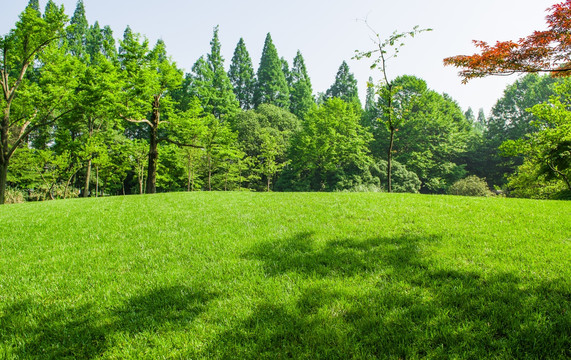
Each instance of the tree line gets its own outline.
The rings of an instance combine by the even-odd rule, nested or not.
[[[0,202],[22,199],[33,200],[172,191],[224,190],[279,191],[384,191],[446,193],[451,185],[471,174],[486,178],[490,186],[504,187],[520,183],[505,174],[516,174],[523,164],[522,156],[503,143],[534,131],[532,115],[522,109],[546,100],[554,93],[555,79],[537,76],[519,80],[514,86],[529,95],[529,102],[515,105],[508,89],[487,120],[481,113],[476,120],[471,108],[465,113],[450,96],[432,91],[423,79],[412,76],[401,76],[391,81],[391,113],[387,112],[382,87],[368,86],[365,104],[361,104],[356,80],[346,61],[341,64],[331,87],[323,93],[314,94],[302,53],[298,51],[291,64],[279,56],[270,34],[266,36],[260,62],[256,71],[243,39],[239,40],[227,71],[221,52],[218,27],[214,28],[210,52],[198,59],[186,75],[170,57],[162,40],[151,46],[146,38],[127,27],[121,40],[116,40],[110,27],[87,23],[83,0],[79,0],[70,20],[62,7],[50,0],[42,11],[37,0],[30,0],[13,29],[0,39],[1,83],[3,92],[0,128]],[[396,113],[402,121],[397,126],[385,127],[383,119]],[[514,89],[513,98],[519,101],[523,96]],[[536,196],[520,190],[519,196]],[[558,191],[557,185],[545,197]]]

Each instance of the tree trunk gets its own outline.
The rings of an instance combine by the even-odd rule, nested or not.
[[[144,176],[143,172],[144,170],[144,166],[141,166],[141,175],[139,179],[139,190],[140,190],[139,194],[143,194],[144,192],[144,190],[143,185],[145,181],[144,180]]]
[[[84,190],[82,196],[84,198],[89,196],[90,179],[91,175],[92,161],[90,158],[87,165],[86,174],[86,178],[84,186]]]
[[[99,184],[98,171],[99,173],[98,168],[98,166],[96,166],[96,197],[98,197],[99,193],[98,194],[99,190]]]
[[[210,192],[211,190],[211,176],[212,172],[211,165],[211,156],[212,155],[208,154],[208,188]]]
[[[190,188],[192,184],[192,159],[190,155],[188,157],[188,178],[187,191],[190,191]]]
[[[149,148],[148,169],[147,173],[146,194],[152,194],[156,193],[156,177],[158,157],[158,127],[160,123],[160,112],[159,108],[160,104],[160,99],[156,98],[153,104],[153,111],[151,119],[150,135],[149,140]]]
[[[8,140],[8,131],[10,115],[10,103],[8,103],[5,108],[1,124],[0,125],[0,205],[5,203],[5,195],[7,183],[7,176],[9,159]]]
[[[391,193],[392,191],[392,156],[394,141],[394,134],[395,130],[392,126],[390,129],[391,133],[390,134],[390,142],[388,151],[387,162],[387,182],[388,192]]]
[[[0,158],[0,205],[5,203],[5,194],[7,183],[7,181],[8,163],[1,160],[1,155]]]
[[[270,188],[271,178],[268,174],[267,176],[267,192],[270,192]]]

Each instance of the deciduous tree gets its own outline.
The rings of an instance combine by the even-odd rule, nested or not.
[[[58,49],[57,42],[62,38],[67,18],[62,7],[58,8],[50,1],[42,18],[35,3],[31,3],[24,11],[16,25],[7,35],[0,37],[0,83],[2,91],[0,106],[2,113],[0,121],[0,204],[4,204],[4,198],[9,161],[17,148],[23,144],[31,132],[55,123],[68,109],[65,105],[74,86],[74,79],[69,75],[74,73],[73,60],[68,58]],[[42,65],[42,71],[37,73],[41,78],[32,80],[27,75],[28,71]]]
[[[548,72],[556,76],[567,76],[571,75],[571,12],[571,0],[567,0],[548,8],[549,13],[546,18],[548,30],[532,32],[532,34],[517,41],[498,41],[494,46],[482,41],[473,41],[477,48],[481,49],[481,52],[470,56],[462,55],[451,57],[444,59],[444,64],[461,68],[460,75],[465,83],[472,79],[492,75],[507,75],[517,73],[527,73]]]
[[[404,39],[408,37],[413,37],[420,33],[427,31],[431,31],[431,29],[420,29],[416,25],[411,31],[399,33],[395,31],[391,36],[383,40],[378,32],[375,31],[365,22],[373,35],[374,49],[367,51],[356,51],[355,59],[371,58],[374,54],[376,57],[371,66],[371,69],[379,69],[383,78],[377,89],[380,100],[382,116],[379,118],[385,125],[389,132],[389,143],[387,151],[387,188],[388,192],[392,192],[392,160],[395,132],[405,119],[406,108],[402,106],[398,106],[399,102],[396,98],[399,88],[392,83],[389,79],[387,68],[387,61],[398,56],[400,47],[404,45]]]

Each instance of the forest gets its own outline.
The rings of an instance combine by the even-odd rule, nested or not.
[[[571,118],[570,114],[571,82],[566,78],[529,72],[508,86],[489,114],[460,107],[452,96],[431,90],[425,80],[405,74],[382,84],[358,84],[346,61],[340,65],[333,84],[326,92],[315,94],[300,50],[291,62],[280,57],[269,32],[256,70],[243,39],[239,41],[227,68],[222,54],[218,26],[213,29],[210,52],[197,60],[187,74],[171,58],[162,39],[153,44],[127,27],[118,40],[109,26],[88,23],[83,0],[79,0],[71,18],[51,0],[41,10],[38,0],[30,0],[13,29],[0,38],[1,82],[2,86],[0,130],[0,204],[77,197],[90,197],[178,191],[382,191],[436,194],[494,195],[547,199],[566,199],[571,197]],[[364,105],[358,97],[358,86],[368,87]],[[389,109],[384,95],[389,88],[391,96]],[[392,126],[391,117],[398,119],[398,126]]]

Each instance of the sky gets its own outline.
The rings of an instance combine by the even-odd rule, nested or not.
[[[165,42],[169,53],[178,66],[188,72],[199,57],[209,52],[213,29],[217,25],[221,26],[219,34],[227,69],[237,43],[243,37],[255,68],[258,67],[265,37],[270,32],[279,55],[291,63],[298,50],[302,52],[315,93],[324,92],[333,84],[337,70],[343,61],[347,61],[358,82],[361,97],[364,102],[367,81],[370,75],[376,81],[381,79],[379,71],[370,69],[371,62],[367,60],[352,60],[356,50],[369,50],[373,48],[371,33],[364,20],[385,40],[395,31],[406,32],[417,26],[434,29],[407,40],[399,55],[387,64],[388,75],[391,79],[404,74],[417,76],[425,80],[430,88],[440,93],[446,93],[456,100],[464,111],[471,106],[476,113],[482,107],[487,115],[507,86],[516,80],[517,76],[476,78],[464,86],[456,68],[443,66],[443,58],[456,55],[470,55],[476,52],[471,40],[482,40],[493,44],[497,41],[515,40],[545,28],[546,9],[562,0],[363,0],[214,0],[206,1],[186,0],[84,0],[88,22],[111,26],[116,38],[120,39],[127,25],[147,38],[153,45],[159,38]],[[0,13],[0,34],[8,34],[29,0],[5,0]],[[54,0],[57,5],[64,5],[67,14],[72,17],[77,0]],[[40,0],[40,7],[44,7],[48,0]]]

